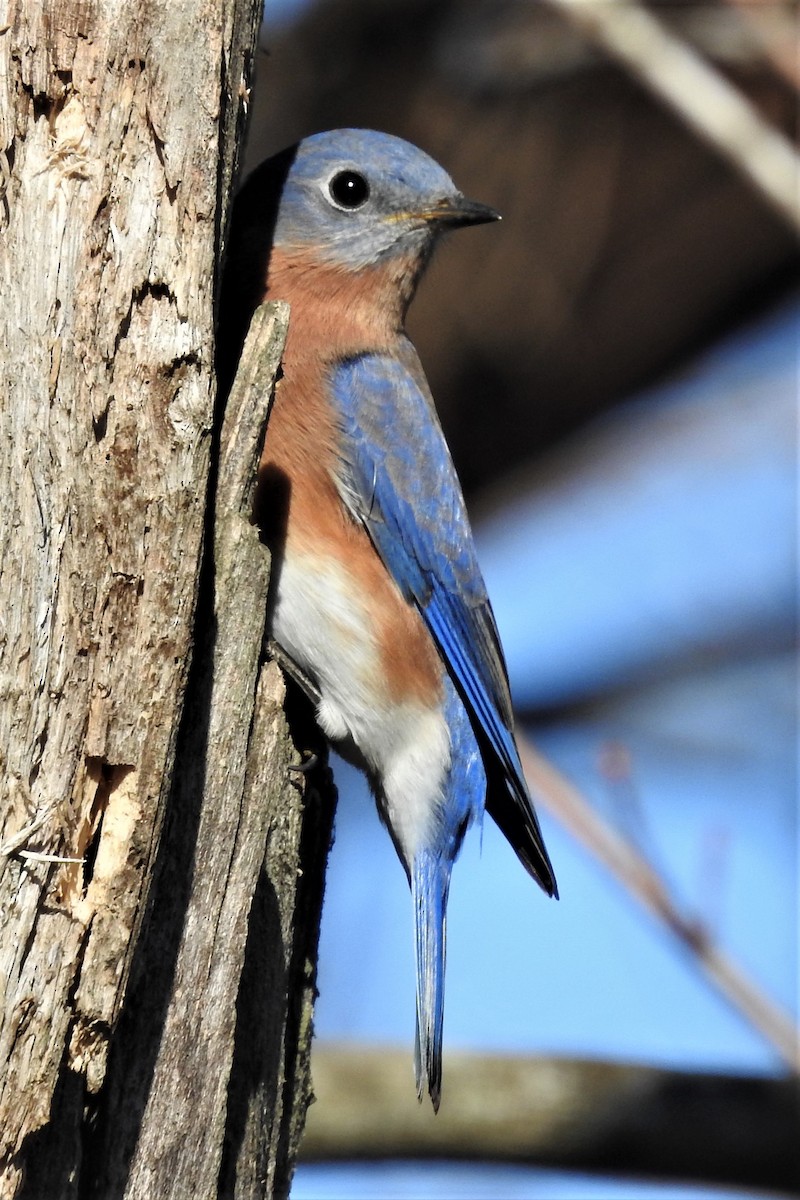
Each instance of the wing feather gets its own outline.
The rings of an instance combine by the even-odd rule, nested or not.
[[[331,382],[341,431],[338,491],[353,517],[364,525],[375,547],[405,597],[418,607],[436,642],[470,715],[484,755],[488,784],[487,808],[529,871],[549,894],[557,894],[555,879],[524,778],[512,731],[513,723],[506,669],[495,621],[478,563],[462,493],[419,361],[411,344],[404,340],[397,355],[368,353],[336,365]]]

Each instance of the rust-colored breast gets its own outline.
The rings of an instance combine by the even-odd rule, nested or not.
[[[380,674],[390,699],[435,704],[441,697],[442,665],[427,628],[416,609],[405,601],[361,524],[354,521],[342,503],[335,482],[340,434],[328,393],[329,373],[334,363],[350,355],[370,350],[391,352],[400,329],[400,314],[383,301],[383,293],[393,285],[377,272],[352,273],[313,264],[304,257],[293,255],[287,262],[276,249],[270,265],[269,297],[288,300],[292,309],[282,377],[277,386],[259,472],[255,512],[275,559],[274,571],[280,587],[280,565],[284,556],[302,555],[321,560],[331,557],[346,568],[372,620],[372,634],[380,660]]]

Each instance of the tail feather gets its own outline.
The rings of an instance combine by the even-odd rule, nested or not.
[[[451,863],[442,861],[439,856],[423,851],[416,856],[411,873],[412,894],[415,917],[416,963],[416,1010],[415,1071],[418,1096],[421,1102],[425,1089],[429,1093],[434,1110],[438,1112],[441,1095],[445,952],[445,917],[450,878]]]

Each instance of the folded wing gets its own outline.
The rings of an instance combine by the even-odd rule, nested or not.
[[[364,525],[375,547],[405,597],[417,606],[436,642],[472,720],[483,753],[488,783],[487,808],[527,868],[549,895],[557,895],[556,882],[524,778],[512,731],[513,723],[506,669],[492,610],[478,563],[461,490],[419,361],[410,342],[402,342],[396,355],[373,353],[361,355],[336,366],[331,382],[342,434],[337,487],[353,518]]]

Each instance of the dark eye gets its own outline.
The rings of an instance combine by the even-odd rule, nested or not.
[[[351,210],[359,208],[368,200],[370,193],[369,184],[363,175],[351,170],[343,170],[332,177],[329,183],[328,188],[332,199],[339,207]]]

